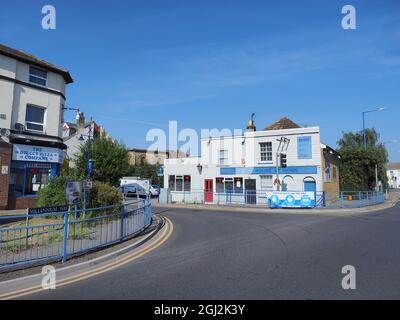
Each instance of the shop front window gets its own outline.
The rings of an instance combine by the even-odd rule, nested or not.
[[[36,195],[42,188],[48,184],[49,180],[52,175],[52,164],[48,163],[31,163],[27,162],[13,161],[10,174],[9,185],[10,195],[16,197]]]
[[[234,178],[234,192],[237,193],[242,194],[243,192],[243,178]]]
[[[224,178],[222,178],[218,177],[217,179],[216,177],[216,193],[224,193]]]

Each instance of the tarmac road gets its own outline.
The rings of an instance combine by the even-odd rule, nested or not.
[[[140,259],[114,270],[77,283],[24,297],[31,299],[240,299],[400,299],[400,210],[398,206],[384,211],[359,214],[340,214],[334,215],[285,213],[281,211],[270,213],[197,211],[186,209],[172,209],[163,213],[174,223],[174,231],[170,239],[163,245]],[[356,269],[357,290],[344,290],[341,285],[344,276],[341,272],[344,265],[353,265]]]

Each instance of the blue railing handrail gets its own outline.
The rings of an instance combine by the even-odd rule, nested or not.
[[[32,219],[39,217],[64,215],[64,219],[59,222],[43,223],[36,225],[0,228],[0,271],[13,269],[43,262],[66,260],[70,257],[120,242],[127,238],[135,235],[150,225],[152,216],[151,201],[147,199],[133,204],[138,204],[137,208],[130,207],[133,203],[127,203],[83,210],[78,212],[91,212],[119,208],[118,212],[107,212],[103,214],[86,218],[74,219],[74,215],[78,210],[52,213],[29,215]],[[0,218],[12,220],[24,218],[28,215],[20,215],[16,216],[5,216]]]

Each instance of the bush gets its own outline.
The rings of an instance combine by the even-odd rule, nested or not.
[[[58,177],[51,178],[48,185],[39,191],[39,196],[38,205],[39,207],[50,206],[54,206],[65,205],[65,186],[68,181],[81,180],[77,174],[71,170],[66,170],[61,173]]]
[[[40,190],[39,195],[38,206],[42,207],[45,206],[52,206],[65,205],[65,186],[68,181],[83,181],[84,179],[78,175],[78,173],[73,170],[68,170],[64,172],[63,171],[59,177],[52,178],[47,186]],[[97,181],[93,182],[93,188],[90,192],[90,198],[86,208],[93,208],[116,205],[122,204],[123,198],[122,193],[117,189],[107,184]],[[78,208],[79,209],[83,209],[83,198],[82,201]]]
[[[118,205],[122,203],[123,199],[122,193],[116,188],[107,184],[97,181],[93,182],[93,188],[90,192],[90,198],[87,208],[94,208],[107,206]]]

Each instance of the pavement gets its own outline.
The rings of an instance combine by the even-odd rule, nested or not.
[[[122,245],[113,247],[114,250],[104,250],[90,254],[86,255],[82,258],[69,260],[67,264],[56,263],[51,265],[56,271],[57,288],[70,284],[87,279],[119,267],[127,263],[137,259],[160,246],[168,239],[171,234],[173,229],[172,225],[168,219],[156,217],[157,223],[155,223],[153,228],[141,236],[135,237],[131,242],[127,241]],[[0,292],[0,299],[5,300],[19,298],[34,293],[43,291],[42,284],[43,275],[41,266],[37,267],[0,274]],[[79,262],[81,260],[85,261]]]
[[[400,208],[398,204],[383,210],[359,213],[355,212],[330,214],[314,213],[294,214],[283,211],[274,211],[267,214],[245,211],[224,211],[177,208],[163,209],[162,214],[172,222],[174,231],[168,240],[162,245],[135,260],[104,273],[50,290],[37,292],[20,298],[29,299],[202,299],[208,300],[229,299],[400,299],[399,269],[400,263]],[[356,273],[356,290],[344,290],[341,285],[343,279],[342,268],[348,265],[354,266]]]
[[[236,211],[241,212],[254,212],[265,213],[280,212],[296,214],[296,213],[303,214],[309,213],[312,214],[334,214],[341,213],[345,214],[352,213],[360,213],[380,211],[391,208],[397,204],[400,200],[400,191],[394,191],[389,193],[388,197],[385,201],[385,203],[372,206],[357,208],[312,208],[308,209],[306,208],[298,209],[292,208],[278,209],[274,209],[266,207],[254,206],[226,205],[204,204],[184,204],[180,203],[166,204],[158,203],[157,199],[153,199],[152,204],[153,208],[176,209],[203,210],[223,211],[230,212]]]

